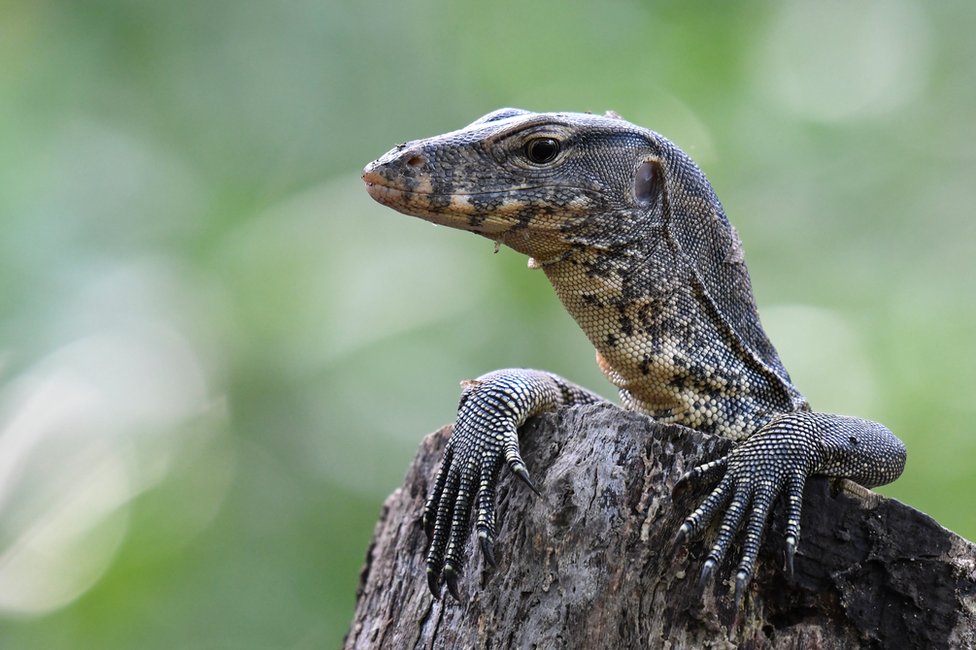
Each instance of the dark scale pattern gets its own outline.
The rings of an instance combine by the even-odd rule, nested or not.
[[[800,504],[806,476],[817,474],[846,477],[870,486],[896,479],[905,463],[905,446],[882,425],[854,418],[811,412],[803,395],[795,388],[759,321],[741,243],[705,176],[683,152],[665,138],[610,114],[546,113],[501,108],[456,132],[400,145],[366,167],[363,177],[372,198],[405,214],[478,234],[530,256],[529,267],[543,269],[561,301],[595,346],[600,369],[618,389],[623,405],[659,419],[722,435],[740,443],[729,456],[691,470],[675,487],[718,484],[679,529],[678,542],[702,532],[716,515],[724,513],[714,544],[701,572],[707,581],[744,523],[744,546],[737,576],[737,594],[748,585],[772,503],[781,492],[788,499],[787,552],[790,563],[799,539]],[[597,396],[550,373],[525,369],[496,371],[465,385],[453,434],[423,516],[430,543],[427,560],[429,586],[436,597],[443,580],[456,598],[472,509],[476,512],[475,526],[486,561],[493,565],[495,481],[503,462],[531,486],[519,452],[517,430],[528,416],[564,405],[599,400]]]

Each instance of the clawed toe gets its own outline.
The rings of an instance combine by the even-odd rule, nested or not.
[[[520,463],[510,465],[512,472],[517,476],[538,496],[542,496],[540,492],[533,483],[524,464]]]
[[[460,603],[463,603],[458,587],[459,574],[451,564],[446,564],[443,570],[443,577],[449,592],[456,601]]]
[[[786,573],[788,578],[792,580],[794,576],[794,557],[796,549],[796,541],[794,537],[788,535],[785,542],[786,548]]]
[[[438,573],[433,568],[427,567],[427,581],[428,589],[435,599],[440,599],[440,582]]]
[[[672,542],[672,555],[674,555],[684,544],[687,540],[690,527],[687,523],[683,523],[681,527],[678,530]]]
[[[495,560],[492,541],[487,535],[479,535],[479,539],[482,553],[487,564],[493,569],[497,569],[497,565]]]
[[[703,563],[698,582],[699,589],[704,589],[710,581],[713,575],[717,563],[713,559],[709,558]]]
[[[750,576],[746,571],[739,571],[736,576],[735,589],[735,608],[739,610],[745,590],[748,585]]]

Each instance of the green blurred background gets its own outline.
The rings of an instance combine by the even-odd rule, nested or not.
[[[675,140],[705,168],[744,241],[763,318],[796,382],[818,409],[868,416],[888,424],[909,446],[909,464],[901,480],[879,491],[910,503],[966,537],[976,538],[974,454],[976,203],[976,4],[961,2],[686,3],[608,2],[286,1],[0,0],[0,648],[314,648],[338,646],[350,619],[359,569],[383,498],[398,485],[421,437],[452,419],[460,380],[499,367],[522,365],[551,369],[613,397],[582,334],[561,309],[542,275],[525,271],[525,259],[477,237],[412,220],[370,202],[358,176],[363,165],[399,142],[458,128],[492,109],[510,105],[539,110],[614,110]]]

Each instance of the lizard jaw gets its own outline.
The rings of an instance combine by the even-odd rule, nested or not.
[[[429,222],[471,232],[492,238],[509,233],[517,221],[512,215],[525,207],[523,203],[506,200],[501,192],[461,193],[439,193],[431,191],[430,181],[422,178],[408,188],[399,185],[387,175],[377,170],[373,163],[364,170],[362,177],[369,195],[379,203],[405,214],[423,219]],[[477,202],[489,196],[498,197],[497,206],[491,213],[477,207]]]
[[[476,216],[468,196],[462,195],[437,194],[428,191],[408,190],[390,185],[388,179],[374,172],[367,171],[362,175],[368,193],[377,202],[409,216],[417,217],[432,223],[468,231],[487,236],[504,234],[510,227],[509,223],[497,218]]]

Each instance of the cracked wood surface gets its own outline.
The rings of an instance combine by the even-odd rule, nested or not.
[[[540,499],[504,470],[498,493],[497,571],[487,571],[475,547],[462,588],[466,604],[434,600],[426,589],[424,558],[426,539],[418,519],[451,427],[425,437],[402,485],[385,502],[362,571],[355,616],[345,642],[345,648],[825,648],[960,648],[976,646],[976,547],[914,509],[849,483],[816,478],[808,481],[794,581],[788,582],[783,573],[782,508],[777,506],[761,552],[757,573],[740,612],[735,611],[729,587],[735,567],[725,566],[703,597],[695,582],[707,548],[701,539],[672,556],[671,541],[694,495],[672,504],[671,487],[684,470],[730,449],[730,442],[675,425],[661,425],[641,414],[604,404],[565,409],[530,420],[521,431],[523,457],[544,496]]]

